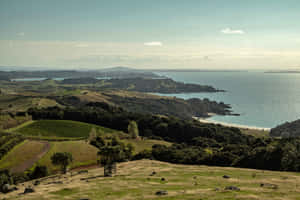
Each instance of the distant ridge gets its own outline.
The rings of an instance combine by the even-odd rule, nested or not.
[[[248,72],[248,70],[213,70],[197,69],[154,69],[150,70],[147,71],[165,72]]]
[[[117,71],[128,72],[133,71],[135,72],[140,71],[138,72],[143,71],[145,70],[141,70],[133,68],[132,68],[121,66],[115,66],[117,67],[113,67],[101,69],[98,71],[107,72],[113,72]]]
[[[266,71],[263,73],[300,73],[300,70],[277,70],[279,71],[276,70],[272,71],[274,70],[270,71]]]

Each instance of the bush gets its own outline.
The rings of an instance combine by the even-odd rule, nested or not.
[[[48,175],[48,170],[46,166],[38,166],[40,165],[36,166],[32,172],[31,174],[30,172],[30,178],[32,179],[36,179],[44,177]]]

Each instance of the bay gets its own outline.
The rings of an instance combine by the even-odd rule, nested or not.
[[[232,106],[233,113],[239,113],[241,116],[214,116],[208,119],[213,121],[252,127],[269,128],[275,127],[275,126],[287,121],[292,121],[300,118],[300,74],[289,74],[279,73],[275,74],[259,72],[250,71],[246,72],[158,72],[158,74],[166,76],[178,81],[189,83],[193,83],[205,85],[211,85],[216,88],[225,90],[228,92],[210,93],[193,93],[171,94],[161,94],[159,95],[174,96],[185,99],[192,98],[209,98],[210,100],[221,101]]]

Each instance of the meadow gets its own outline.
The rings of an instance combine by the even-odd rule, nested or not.
[[[136,200],[147,199],[151,199],[169,200],[173,199],[204,200],[259,200],[263,199],[282,200],[300,200],[300,175],[296,173],[257,170],[226,167],[213,167],[194,165],[181,165],[149,160],[141,160],[137,161],[126,162],[118,164],[117,174],[113,177],[103,177],[103,168],[90,169],[87,174],[76,174],[73,170],[72,175],[68,174],[60,177],[46,178],[41,179],[41,184],[35,187],[35,193],[18,196],[19,191],[14,192],[3,196],[3,198],[12,199],[45,200],[46,199],[63,199],[76,200],[81,198],[114,200],[121,199],[132,199]],[[27,186],[32,184],[32,182],[28,182],[19,186],[21,191]],[[235,190],[225,189],[229,186],[235,186],[240,190]],[[155,195],[159,191],[166,191],[167,195]],[[62,181],[62,184],[56,184],[52,181]],[[225,174],[230,178],[222,178]]]

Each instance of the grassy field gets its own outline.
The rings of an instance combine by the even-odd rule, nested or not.
[[[134,148],[135,153],[142,152],[140,151],[147,150],[151,150],[153,145],[155,144],[159,144],[169,146],[172,144],[169,142],[164,141],[160,140],[143,140],[129,139],[125,139],[121,141],[124,142],[126,144],[130,143],[131,144],[135,147]]]
[[[20,172],[34,166],[38,164],[47,166],[51,173],[59,169],[57,166],[52,165],[50,159],[52,155],[56,152],[69,152],[73,155],[74,160],[70,167],[74,168],[82,166],[92,165],[97,163],[97,155],[98,149],[88,144],[85,140],[73,141],[61,141],[53,142],[49,141],[50,145],[50,149],[41,158],[36,160],[35,164],[27,165],[23,164],[29,162],[40,154],[45,144],[43,141],[26,140],[26,141],[18,145],[5,156],[0,162],[0,169],[10,169],[14,172]],[[147,149],[151,149],[152,145],[157,144],[171,145],[172,144],[164,141],[154,140],[141,140],[127,139],[122,141],[127,144],[130,143],[134,146],[134,152],[137,153],[143,150]],[[31,166],[28,168],[23,169],[26,166]]]
[[[158,140],[147,140],[125,139],[123,138],[128,138],[128,135],[122,132],[90,124],[72,121],[60,120],[43,120],[41,121],[31,121],[21,125],[17,128],[9,129],[8,131],[20,133],[31,139],[16,147],[5,156],[0,162],[0,168],[12,169],[13,172],[18,172],[34,166],[34,164],[39,164],[47,166],[51,173],[59,169],[57,167],[52,165],[50,158],[56,152],[68,152],[72,153],[74,160],[70,167],[73,168],[83,166],[92,165],[97,163],[97,154],[98,150],[94,147],[88,144],[87,140],[82,140],[82,138],[87,138],[93,130],[97,135],[101,135],[106,138],[110,138],[113,136],[119,136],[125,144],[131,143],[134,147],[134,154],[146,149],[151,149],[152,145],[157,144],[171,145],[171,143]],[[34,141],[34,139],[42,139],[45,141]],[[45,143],[47,143],[48,147],[45,153]],[[40,157],[41,151],[44,152],[42,157]],[[67,141],[61,141],[59,140],[72,139]],[[75,141],[74,139],[80,139]],[[58,141],[53,141],[54,139]]]
[[[97,155],[98,149],[88,144],[87,142],[83,141],[65,141],[63,142],[50,142],[51,146],[51,147],[47,154],[40,159],[37,163],[38,164],[47,166],[50,171],[58,170],[57,166],[53,166],[51,163],[51,156],[56,152],[69,152],[72,154],[73,158],[73,162],[70,167],[72,168],[87,165],[96,164],[97,162]]]
[[[38,161],[38,164],[45,165],[51,170],[49,171],[58,170],[57,166],[52,166],[50,158],[55,152],[68,152],[72,153],[74,160],[70,167],[72,168],[89,165],[96,164],[97,162],[97,155],[98,149],[90,145],[86,142],[82,140],[80,141],[74,141],[54,142],[50,142],[51,146],[50,150],[42,159]],[[163,144],[168,146],[172,144],[164,141],[154,140],[142,140],[127,139],[121,141],[127,144],[130,143],[134,146],[134,150],[136,154],[137,153],[143,150],[148,149],[150,150],[154,144]]]
[[[39,138],[50,139],[62,137],[65,138],[87,138],[93,128],[97,131],[95,132],[104,133],[110,133],[117,132],[114,130],[91,124],[79,122],[63,120],[42,120],[40,121],[36,121],[25,126],[21,126],[21,127],[14,130],[14,131],[22,134],[28,136],[34,136]]]
[[[182,165],[178,165],[155,161],[144,160],[118,164],[117,175],[111,178],[103,177],[103,168],[89,170],[88,174],[83,174],[72,176],[69,174],[60,178],[50,178],[42,180],[40,185],[35,187],[36,192],[31,194],[23,195],[18,195],[26,186],[33,184],[29,182],[19,186],[20,190],[3,196],[3,198],[10,199],[28,199],[32,200],[61,199],[77,200],[81,198],[115,200],[123,199],[130,200],[154,199],[167,200],[177,199],[182,200],[247,200],[260,200],[264,199],[271,200],[300,200],[300,175],[296,173],[279,172],[244,169],[224,167],[217,167]],[[168,191],[168,195],[159,196],[154,193],[160,190]],[[228,186],[237,186],[241,191],[224,190]],[[62,184],[46,184],[53,181],[62,181]],[[231,177],[226,179],[222,175],[227,175]],[[94,177],[93,179],[85,180],[85,178]],[[151,176],[153,171],[156,171],[155,175]],[[263,188],[260,184],[264,184]],[[161,178],[165,179],[163,182]],[[277,186],[272,188],[271,186]]]
[[[269,132],[271,131],[264,130],[248,129],[240,129],[243,134],[250,135],[257,137],[269,137]]]
[[[3,111],[15,112],[20,111],[25,111],[29,108],[32,107],[36,107],[41,108],[55,106],[60,106],[56,101],[49,99],[45,98],[33,97],[22,96],[14,95],[0,95],[0,109]]]
[[[0,169],[5,169],[3,168],[9,169],[13,172],[20,172],[19,167],[25,162],[37,156],[42,150],[44,145],[42,142],[36,141],[32,141],[26,140],[13,148],[11,151],[0,160]]]

